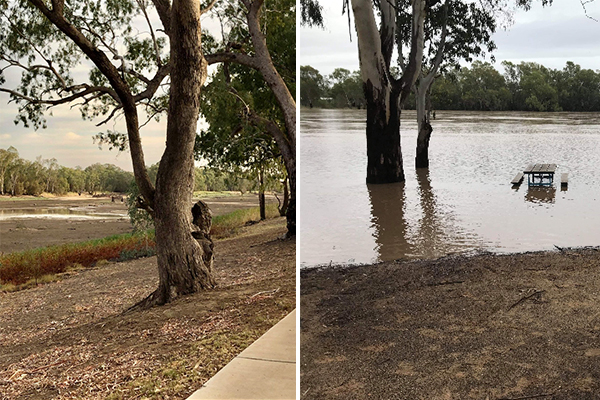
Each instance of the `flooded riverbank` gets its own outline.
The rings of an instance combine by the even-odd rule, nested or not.
[[[600,230],[600,113],[438,112],[430,145],[430,169],[417,172],[414,167],[416,128],[414,111],[404,111],[402,123],[402,144],[406,182],[388,185],[369,185],[365,184],[366,166],[365,115],[363,110],[313,110],[301,112],[301,262],[303,266],[333,263],[368,263],[404,258],[436,258],[450,253],[474,251],[479,249],[500,252],[516,252],[574,246],[598,245]],[[510,180],[530,163],[558,163],[557,173],[569,173],[569,186],[565,191],[555,182],[553,187],[545,189],[529,188],[526,182],[516,189],[511,187]]]

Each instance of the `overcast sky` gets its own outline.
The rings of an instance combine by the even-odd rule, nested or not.
[[[510,30],[497,32],[495,38],[498,48],[495,53],[497,61],[508,60],[515,62],[534,61],[552,68],[563,68],[567,61],[573,61],[585,68],[600,70],[600,24],[586,17],[579,0],[555,0],[553,6],[544,8],[536,4],[529,12],[517,12]],[[52,117],[48,117],[48,129],[35,130],[14,125],[13,121],[17,113],[14,105],[8,105],[8,95],[0,92],[0,148],[15,146],[23,158],[31,160],[40,155],[44,158],[56,158],[60,164],[72,167],[78,166],[86,167],[94,163],[112,163],[131,171],[131,161],[128,153],[119,154],[105,148],[101,150],[92,142],[92,136],[107,127],[97,128],[94,122],[81,120],[78,111],[67,106],[55,108]],[[312,65],[324,74],[330,74],[337,66],[353,70],[359,69],[355,32],[352,24],[352,43],[349,38],[347,16],[342,16],[342,0],[322,0],[325,13],[326,30],[299,28],[301,65]],[[147,165],[158,162],[164,148],[166,119],[158,123],[152,122],[142,129],[142,137]],[[600,20],[600,0],[587,4],[588,14]],[[124,124],[121,120],[114,127],[112,123],[107,128],[124,131]],[[14,87],[18,76],[8,76],[7,86]],[[210,27],[210,21],[205,18],[203,24]]]
[[[567,61],[573,61],[585,68],[600,70],[600,23],[587,18],[579,0],[555,0],[551,7],[542,7],[539,0],[534,0],[535,4],[529,12],[517,11],[514,16],[514,23],[506,30],[500,30],[493,36],[498,49],[494,52],[496,59],[496,68],[500,70],[500,62],[506,60],[514,62],[533,61],[551,68],[562,69]],[[350,42],[347,15],[342,15],[342,0],[322,0],[325,16],[326,29],[300,28],[300,41],[301,65],[310,65],[318,70],[324,75],[329,74],[339,66],[353,71],[358,69],[358,56],[354,23],[352,19],[352,42]],[[588,14],[600,21],[600,0],[596,0],[586,5]]]
[[[47,115],[47,129],[40,129],[36,131],[31,128],[24,128],[22,124],[16,125],[13,122],[17,114],[17,108],[14,103],[8,104],[9,98],[8,94],[0,92],[0,148],[7,148],[13,146],[18,150],[21,157],[28,160],[34,160],[37,156],[41,156],[45,159],[56,158],[59,164],[70,167],[80,166],[84,168],[95,163],[109,163],[117,165],[125,170],[132,171],[132,162],[128,152],[119,153],[115,151],[109,151],[107,146],[103,146],[102,150],[93,142],[92,137],[100,132],[108,129],[126,133],[125,124],[123,117],[100,127],[95,127],[103,118],[92,121],[86,121],[82,120],[79,110],[68,105],[52,108],[52,116]],[[146,164],[150,165],[159,161],[164,149],[166,126],[166,117],[159,122],[152,121],[142,128],[141,132]],[[20,78],[20,72],[13,68],[14,72],[6,72],[7,83],[3,86],[12,89],[16,87]],[[203,28],[213,30],[221,28],[206,14],[203,18]],[[143,34],[148,31],[145,22],[137,21],[133,25]],[[87,68],[82,66],[73,74],[77,76],[87,76]],[[161,26],[159,21],[155,19],[151,22],[155,28]],[[143,115],[139,116],[141,123],[145,122]],[[116,66],[121,63],[115,60]]]

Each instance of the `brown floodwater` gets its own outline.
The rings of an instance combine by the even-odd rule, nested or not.
[[[511,252],[552,249],[558,246],[600,246],[600,113],[453,112],[438,111],[430,144],[430,169],[417,171],[414,167],[416,132],[415,111],[403,111],[401,132],[406,182],[384,185],[366,185],[365,110],[302,110],[301,114],[300,157],[300,255],[302,267],[334,263],[368,263],[404,258],[434,258],[451,253],[480,251]],[[547,188],[529,188],[526,180],[516,189],[510,183],[513,177],[531,163],[558,164],[554,186]],[[560,187],[560,173],[569,172],[568,190]]]

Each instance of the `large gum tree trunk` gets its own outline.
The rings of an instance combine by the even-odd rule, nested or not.
[[[171,78],[169,112],[168,116],[166,148],[160,163],[157,179],[154,203],[154,216],[156,233],[157,255],[160,283],[157,291],[148,299],[155,304],[163,304],[175,296],[193,293],[199,290],[213,287],[215,283],[210,264],[203,261],[204,251],[192,235],[193,230],[191,209],[194,173],[193,149],[199,112],[199,102],[200,90],[206,78],[206,64],[201,51],[200,3],[196,0],[175,0],[172,5],[171,48]]]
[[[373,93],[376,89],[367,84],[364,89],[367,96],[367,125],[366,129],[367,143],[367,183],[391,183],[404,181],[404,177],[400,139],[400,111],[398,105],[398,92],[390,89],[387,96],[380,92]]]
[[[411,48],[408,65],[400,79],[395,79],[390,73],[390,64],[394,46],[395,30],[396,0],[379,2],[379,14],[381,19],[379,27],[375,20],[372,0],[351,0],[357,34],[361,75],[367,106],[367,183],[384,184],[404,181],[400,136],[400,110],[418,76],[421,66],[423,47],[424,0],[412,0],[413,22],[411,37]]]

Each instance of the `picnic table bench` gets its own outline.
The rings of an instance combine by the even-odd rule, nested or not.
[[[531,164],[522,172],[528,176],[528,186],[552,186],[555,172],[556,172],[557,164]]]

